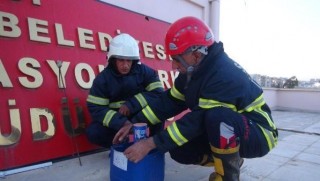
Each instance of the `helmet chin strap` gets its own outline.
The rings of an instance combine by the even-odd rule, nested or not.
[[[189,81],[191,80],[192,74],[195,70],[196,68],[199,63],[195,64],[196,65],[191,65],[187,64],[185,60],[180,56],[180,55],[175,58],[186,68],[187,76],[187,81],[185,85],[185,88],[189,87],[188,86]]]
[[[191,79],[193,73],[196,69],[202,60],[203,60],[204,56],[201,56],[200,60],[194,65],[190,65],[183,59],[181,55],[179,55],[175,58],[186,68],[187,76],[187,81],[185,86],[185,90],[188,86],[188,84]],[[204,46],[194,46],[190,48],[191,53],[192,52],[195,51],[199,52],[203,55],[207,55],[208,53],[208,47]]]

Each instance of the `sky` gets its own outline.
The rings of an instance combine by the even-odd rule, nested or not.
[[[320,0],[220,0],[220,28],[219,39],[223,42],[225,50],[229,56],[245,68],[249,74],[258,74],[273,77],[283,77],[288,78],[295,76],[300,80],[308,80],[312,78],[320,78]]]

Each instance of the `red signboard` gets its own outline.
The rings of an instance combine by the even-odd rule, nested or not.
[[[162,82],[165,88],[169,88],[176,74],[171,71],[171,64],[164,52],[164,36],[169,24],[137,13],[95,0],[72,1],[68,0],[52,0],[48,1],[38,0],[18,1],[8,0],[0,2],[0,134],[0,171],[54,159],[75,154],[77,150],[83,153],[97,148],[88,142],[84,134],[84,128],[91,122],[86,106],[86,100],[89,89],[95,76],[102,70],[106,63],[105,55],[109,41],[116,35],[120,33],[129,33],[138,40],[141,52],[142,62],[158,70]]]

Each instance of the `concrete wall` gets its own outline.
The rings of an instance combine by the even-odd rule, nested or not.
[[[164,21],[171,23],[180,18],[184,16],[194,16],[207,21],[208,13],[208,0],[160,0],[162,1],[156,0],[147,0],[138,2],[136,1],[130,1],[108,0],[99,0],[123,8],[151,17]]]
[[[298,111],[315,112],[319,112],[320,114],[320,90],[314,89],[284,89],[268,88],[264,88],[264,97],[269,106],[274,110],[287,110]]]
[[[166,22],[171,23],[182,17],[187,16],[193,16],[203,20],[210,26],[214,34],[216,41],[219,41],[219,30],[220,8],[220,0],[159,0],[147,0],[136,2],[138,1],[110,0],[99,0],[125,9],[142,14],[151,18],[155,18]]]

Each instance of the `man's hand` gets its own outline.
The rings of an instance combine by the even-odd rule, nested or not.
[[[130,121],[126,121],[123,126],[116,134],[113,140],[113,144],[118,144],[122,142],[128,135],[129,134],[131,129],[133,125]]]
[[[144,139],[139,141],[135,143],[124,151],[124,154],[128,159],[129,160],[135,163],[136,163],[143,159],[152,149],[156,148],[156,146],[153,140],[153,137],[149,137],[151,138]]]
[[[124,104],[122,104],[118,111],[119,113],[125,116],[129,116],[130,115],[130,111],[128,107]]]

